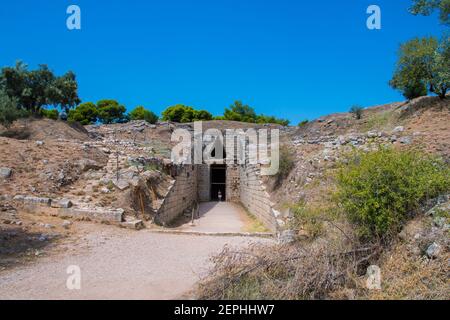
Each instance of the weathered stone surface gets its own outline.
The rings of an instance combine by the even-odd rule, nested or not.
[[[49,198],[42,197],[26,196],[22,195],[18,195],[14,197],[13,200],[25,203],[26,204],[38,205],[51,206],[52,200]]]
[[[116,188],[117,188],[122,191],[125,190],[130,187],[130,185],[127,181],[123,179],[119,179],[119,180],[114,179],[112,181]]]
[[[426,251],[426,256],[427,254],[428,258],[433,259],[438,258],[442,250],[441,246],[437,243],[435,242],[429,246]]]
[[[70,208],[60,208],[60,214],[64,216],[79,218],[86,217],[90,219],[99,221],[118,222],[122,222],[123,220],[124,210],[120,208],[118,209],[110,209],[97,207],[81,208],[77,208],[74,207]]]
[[[5,167],[1,167],[0,170],[0,180],[1,178],[3,179],[7,179],[11,177],[12,173],[12,169]]]
[[[288,244],[296,241],[296,235],[294,230],[285,230],[279,233],[278,242],[281,244]]]
[[[79,161],[78,164],[80,168],[83,172],[90,170],[99,170],[103,167],[95,161],[90,159],[83,159]]]
[[[404,131],[404,127],[402,126],[397,126],[399,127],[394,128],[392,132],[393,133],[399,133]]]
[[[68,199],[62,199],[55,201],[53,200],[51,205],[55,208],[69,208],[73,206],[73,203]]]
[[[66,229],[69,229],[72,224],[72,222],[68,220],[64,220],[62,224],[62,227]]]
[[[145,226],[142,220],[131,220],[123,222],[122,221],[121,225],[126,228],[134,230],[140,230],[144,228],[145,228]]]

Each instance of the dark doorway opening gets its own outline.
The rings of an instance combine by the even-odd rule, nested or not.
[[[221,201],[226,201],[226,165],[211,165],[211,172],[210,176],[211,186],[210,191],[211,189],[211,201],[219,201],[219,192],[221,195]]]

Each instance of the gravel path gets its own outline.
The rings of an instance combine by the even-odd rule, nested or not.
[[[163,234],[152,233],[147,230],[133,231],[110,226],[87,224],[83,226],[84,236],[74,241],[66,241],[67,251],[62,254],[56,254],[41,258],[31,265],[17,267],[0,273],[0,299],[176,299],[191,290],[200,277],[204,276],[210,264],[209,257],[221,251],[224,245],[230,245],[236,247],[245,246],[253,242],[269,241],[271,240],[239,237],[217,237]],[[67,267],[71,265],[78,265],[81,270],[81,290],[69,290],[66,286],[67,276]]]

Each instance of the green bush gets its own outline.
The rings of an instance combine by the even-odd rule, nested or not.
[[[30,114],[26,110],[20,109],[18,107],[16,100],[8,97],[4,91],[0,91],[0,124],[1,124],[8,128],[16,120],[27,116]]]
[[[54,109],[50,110],[45,109],[41,109],[40,112],[41,116],[54,120],[57,120],[59,118],[59,114],[58,110]]]
[[[134,110],[130,112],[129,117],[130,115],[130,120],[144,120],[148,122],[148,123],[155,124],[158,120],[158,116],[154,113],[152,111],[146,110],[143,106],[139,106],[134,109]]]
[[[300,122],[299,122],[298,126],[301,127],[302,127],[309,123],[309,120],[304,120]]]
[[[68,116],[68,121],[71,122],[78,122],[82,124],[83,125],[88,125],[97,122],[98,112],[98,110],[95,104],[91,102],[87,102],[79,105],[73,110],[70,110]]]
[[[362,107],[358,105],[353,105],[355,106],[352,106],[349,112],[353,114],[357,120],[358,120],[362,119],[363,109]]]
[[[202,110],[196,110],[191,107],[179,104],[167,108],[167,109],[162,112],[163,120],[166,121],[171,121],[181,123],[186,123],[196,121],[205,121],[212,120],[213,116],[208,111]]]
[[[395,233],[413,212],[418,208],[422,201],[432,198],[450,190],[450,169],[446,164],[439,160],[416,151],[405,151],[383,148],[377,151],[366,153],[356,151],[349,156],[348,161],[339,168],[337,174],[337,188],[335,199],[339,205],[357,227],[359,235],[365,239],[381,238],[386,240]]]

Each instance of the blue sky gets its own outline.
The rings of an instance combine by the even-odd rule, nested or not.
[[[43,62],[58,74],[72,69],[78,76],[79,94],[83,101],[95,101],[105,98],[117,99],[129,109],[141,104],[158,113],[170,105],[181,103],[208,110],[218,115],[236,99],[255,107],[257,112],[290,119],[294,123],[306,118],[311,119],[330,113],[346,111],[354,104],[368,106],[402,100],[402,96],[388,86],[395,62],[399,44],[415,36],[440,35],[443,30],[436,17],[415,17],[406,12],[412,0],[333,0],[311,1],[289,0],[171,0],[140,0],[116,1],[112,0],[2,1],[0,8],[0,66],[12,65],[20,58],[32,68]],[[382,12],[382,31],[371,31],[366,28],[366,8],[372,4],[380,5]],[[66,9],[71,4],[79,5],[82,12],[82,31],[69,31],[66,27]]]

